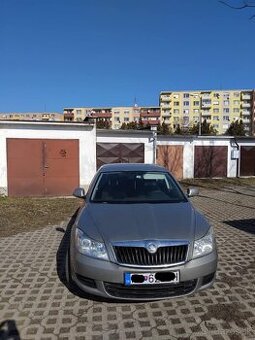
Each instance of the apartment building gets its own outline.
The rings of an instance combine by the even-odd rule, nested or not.
[[[19,120],[23,121],[27,120],[40,121],[63,121],[64,119],[64,117],[62,113],[51,112],[49,113],[24,113],[19,113],[15,112],[17,113],[0,113],[0,120]]]
[[[156,106],[158,107],[141,107],[140,110],[140,118],[143,123],[145,126],[148,125],[153,126],[158,125],[160,122],[160,107]]]
[[[104,120],[109,122],[112,129],[119,129],[123,123],[137,122],[141,119],[144,125],[157,125],[160,121],[160,107],[138,107],[138,105],[133,106],[119,107],[114,107],[94,108],[90,107],[76,108],[64,108],[64,121],[83,121],[86,117],[91,118],[95,120]]]
[[[255,90],[209,90],[205,91],[201,90],[196,91],[161,91],[159,101],[160,105],[161,121],[175,128],[179,125],[183,128],[187,128],[205,119],[217,130],[219,134],[224,134],[232,122],[238,120],[242,119],[247,135],[254,134],[255,97]]]

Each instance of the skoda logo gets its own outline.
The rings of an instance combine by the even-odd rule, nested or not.
[[[153,254],[157,252],[157,245],[156,245],[153,243],[149,243],[146,248],[149,253]]]

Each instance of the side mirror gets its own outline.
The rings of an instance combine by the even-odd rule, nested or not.
[[[199,189],[194,187],[192,188],[188,188],[187,191],[187,196],[190,197],[196,196],[199,195]]]
[[[76,188],[73,193],[73,197],[74,196],[78,198],[83,198],[83,200],[86,196],[85,191],[83,188]]]

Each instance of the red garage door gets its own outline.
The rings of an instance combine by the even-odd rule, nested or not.
[[[255,146],[241,146],[240,168],[240,176],[255,176]]]
[[[227,177],[227,164],[228,146],[195,146],[195,153],[194,176],[195,178],[218,177]]]
[[[71,195],[75,187],[79,186],[79,140],[59,140],[25,139],[7,139],[7,161],[8,191],[8,195],[13,196],[43,196],[66,195]]]
[[[179,180],[183,178],[183,146],[163,145],[159,145],[157,148],[157,164],[161,165],[165,167]]]

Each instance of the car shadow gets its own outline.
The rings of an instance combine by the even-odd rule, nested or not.
[[[57,226],[56,231],[64,233],[64,234],[56,254],[56,260],[57,274],[60,280],[72,294],[81,298],[101,302],[106,302],[123,303],[123,301],[114,300],[114,301],[106,298],[100,297],[86,293],[79,288],[74,282],[68,282],[66,278],[66,263],[65,265],[67,253],[70,246],[71,231],[76,218],[79,211],[78,208],[71,218],[67,225],[66,230]]]
[[[0,323],[0,339],[3,340],[21,340],[18,329],[17,330],[16,322],[13,320],[6,320]]]
[[[255,219],[245,219],[241,220],[236,220],[228,221],[224,221],[222,222],[230,226],[245,232],[255,235]]]

